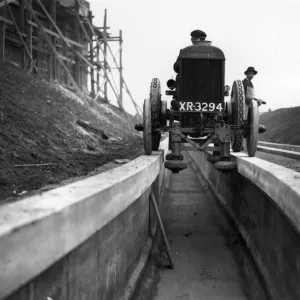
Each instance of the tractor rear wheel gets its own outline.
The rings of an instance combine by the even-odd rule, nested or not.
[[[232,125],[241,126],[244,124],[245,104],[245,95],[243,85],[241,80],[235,80],[233,84],[232,91],[232,96],[230,102],[231,111]],[[233,152],[240,152],[243,148],[243,133],[241,132],[235,132],[231,133],[231,145]]]
[[[157,78],[153,78],[151,82],[150,89],[150,94],[151,108],[152,114],[151,119],[152,117],[152,123],[154,126],[159,125],[160,121],[161,105],[161,91],[160,80]]]
[[[257,102],[254,100],[255,101],[251,101],[248,112],[247,125],[248,129],[246,138],[247,150],[249,157],[254,157],[257,149],[258,138],[259,124],[259,115]]]
[[[151,114],[152,136],[152,150],[157,151],[159,148],[160,144],[161,134],[159,128],[161,125],[161,113],[162,106],[161,95],[161,89],[160,80],[157,78],[153,78],[151,82],[150,88],[150,92]]]
[[[152,151],[152,131],[151,112],[151,103],[150,99],[146,99],[144,100],[143,113],[143,134],[144,146],[144,150],[146,155],[151,155]]]

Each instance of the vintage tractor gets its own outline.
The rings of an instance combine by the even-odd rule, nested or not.
[[[229,95],[230,87],[224,85],[225,63],[225,56],[219,48],[212,46],[210,41],[206,41],[206,34],[202,31],[196,30],[191,33],[193,45],[180,50],[180,53],[174,65],[174,70],[177,74],[175,80],[171,79],[167,82],[168,89],[165,94],[173,97],[170,109],[167,108],[167,101],[161,99],[161,88],[159,78],[152,79],[150,89],[150,97],[144,100],[143,115],[143,124],[136,124],[135,129],[143,132],[145,155],[151,155],[152,151],[158,150],[162,132],[169,132],[169,149],[171,153],[166,156],[165,167],[176,173],[186,168],[186,164],[183,160],[182,145],[190,144],[195,151],[209,150],[214,152],[208,158],[214,165],[216,169],[226,171],[236,169],[236,163],[230,160],[230,147],[234,153],[243,151],[243,144],[246,144],[247,152],[250,157],[255,156],[259,134],[265,131],[265,127],[260,125],[257,99],[246,99],[242,80],[234,80],[232,88],[230,101],[225,102],[225,97]],[[246,143],[242,142],[245,138]]]

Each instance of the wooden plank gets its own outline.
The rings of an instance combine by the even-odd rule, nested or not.
[[[96,67],[85,57],[79,52],[78,51],[74,51],[74,52],[78,57],[79,58],[85,63],[85,65],[89,66],[91,69],[96,69]]]
[[[9,25],[13,26],[13,22],[10,20],[2,16],[0,16],[0,20],[1,24],[2,22],[8,25]]]
[[[77,47],[81,48],[85,47],[83,45],[76,42],[70,39],[65,37],[65,41],[66,39],[68,43]],[[60,35],[57,33],[53,32],[53,31],[46,28],[44,28],[45,32],[50,35],[53,36],[54,36],[61,39]],[[28,24],[32,26],[33,27],[39,28],[38,27],[38,26],[35,22],[29,21],[28,20]]]
[[[49,166],[53,166],[58,164],[56,163],[46,163],[42,164],[28,164],[18,165],[14,165],[14,167],[36,167]]]

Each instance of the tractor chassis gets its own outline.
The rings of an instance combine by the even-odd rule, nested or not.
[[[229,163],[227,164],[234,168],[236,167],[230,160],[230,138],[232,132],[240,132],[244,133],[245,131],[243,126],[241,127],[226,125],[222,125],[221,123],[216,123],[214,128],[205,128],[203,132],[204,135],[208,134],[207,135],[206,139],[195,139],[188,138],[187,133],[192,133],[196,131],[195,128],[181,128],[180,122],[173,122],[172,127],[159,128],[163,132],[169,132],[170,137],[169,148],[172,152],[166,156],[166,160],[165,167],[173,172],[173,173],[177,173],[182,170],[186,168],[186,164],[183,161],[183,156],[181,152],[186,148],[182,148],[182,144],[187,143],[191,145],[188,149],[188,151],[213,151],[215,155],[213,157],[214,162],[221,161]],[[208,146],[212,143],[214,143],[214,146]]]

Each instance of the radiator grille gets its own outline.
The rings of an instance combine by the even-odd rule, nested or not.
[[[223,101],[222,72],[222,60],[209,60],[203,59],[199,60],[193,59],[182,59],[181,66],[180,75],[179,100],[186,101],[213,102],[218,102]]]

